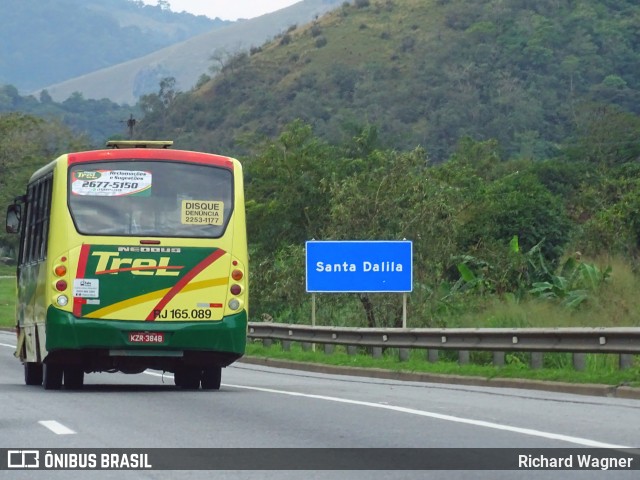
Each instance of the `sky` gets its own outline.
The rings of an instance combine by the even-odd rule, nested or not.
[[[179,12],[185,11],[197,15],[203,15],[213,18],[219,17],[224,20],[236,20],[240,18],[248,19],[278,10],[299,2],[301,0],[168,0],[172,11]],[[159,0],[143,0],[144,3],[150,5],[157,5]]]

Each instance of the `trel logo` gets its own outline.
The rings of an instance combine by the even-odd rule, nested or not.
[[[98,257],[98,263],[96,267],[96,275],[105,274],[118,274],[122,272],[129,272],[134,275],[176,276],[180,275],[180,271],[185,266],[180,266],[170,265],[171,257],[163,256],[158,259],[148,258],[134,258],[120,257],[120,252],[104,252],[96,251],[91,255]]]
[[[77,179],[82,180],[95,180],[101,177],[102,176],[100,172],[96,171],[80,171],[75,173]]]

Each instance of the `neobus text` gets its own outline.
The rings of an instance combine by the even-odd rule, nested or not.
[[[146,252],[157,253],[180,253],[182,248],[176,247],[152,247],[122,246],[118,248],[118,252],[140,252],[144,253]]]

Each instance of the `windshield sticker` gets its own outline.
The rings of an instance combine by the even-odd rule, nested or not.
[[[117,170],[93,170],[91,171],[77,171],[72,173],[72,193],[76,195],[89,196],[149,196],[151,192],[152,180],[152,176],[151,172],[141,171]]]
[[[183,200],[181,207],[181,223],[187,225],[223,225],[223,220],[224,202],[220,201],[200,200]]]

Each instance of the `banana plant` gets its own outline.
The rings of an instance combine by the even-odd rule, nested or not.
[[[529,292],[533,295],[541,298],[559,301],[561,305],[571,308],[575,308],[583,303],[609,279],[611,272],[610,266],[603,270],[593,264],[583,262],[573,257],[569,257],[562,266],[558,275],[552,274],[547,281],[535,282]]]

